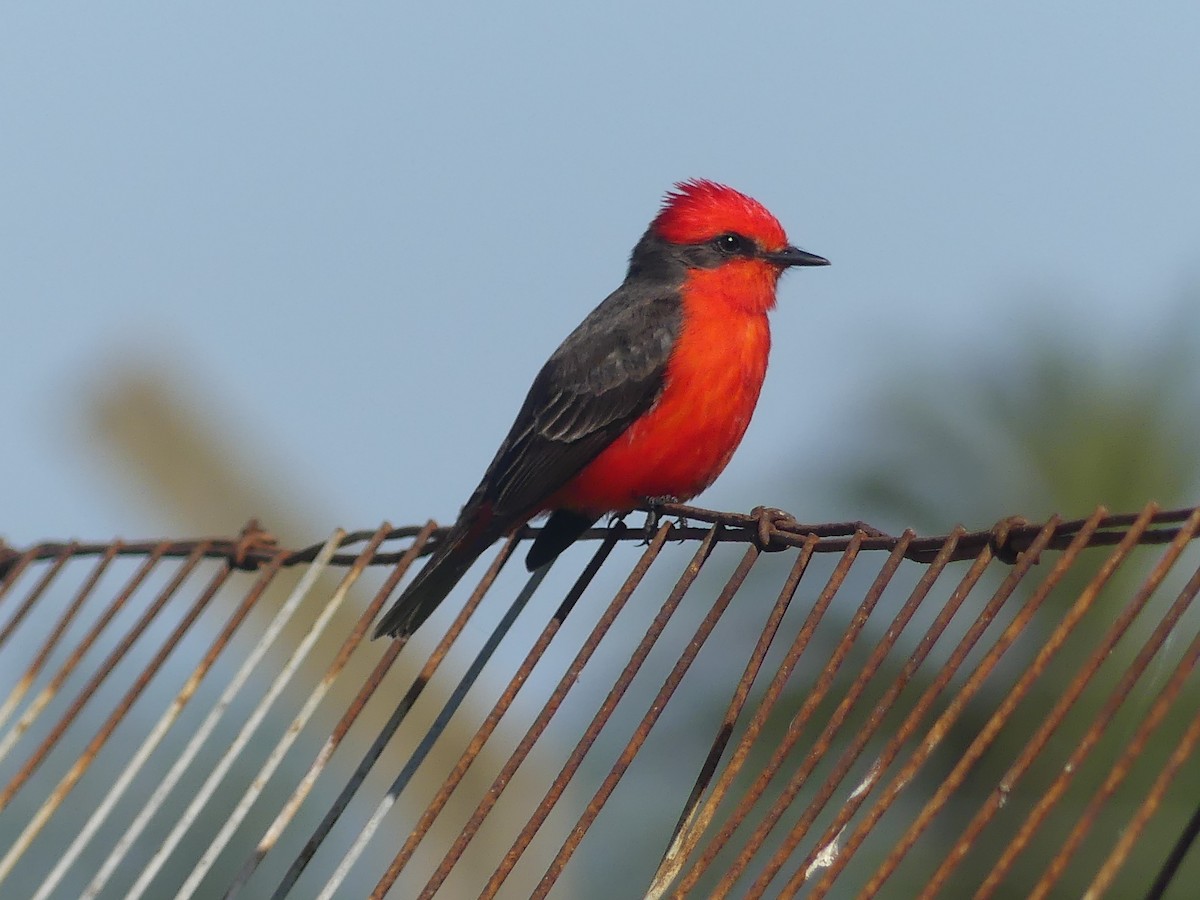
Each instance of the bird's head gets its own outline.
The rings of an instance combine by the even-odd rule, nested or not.
[[[793,266],[828,266],[828,260],[791,245],[781,224],[762,204],[741,192],[709,180],[695,179],[677,184],[666,196],[663,206],[634,252],[631,262],[631,276],[636,273],[668,275],[672,270],[681,271],[688,280],[717,288],[733,297],[744,297],[747,306],[767,310],[774,304],[774,286],[783,270]]]

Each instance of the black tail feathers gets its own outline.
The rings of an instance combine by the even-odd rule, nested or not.
[[[499,535],[488,532],[481,534],[478,528],[461,527],[461,522],[450,531],[425,565],[381,619],[374,633],[375,639],[386,635],[398,638],[408,637],[427,619],[461,579],[475,561]]]
[[[526,569],[531,572],[552,561],[564,550],[574,542],[597,521],[597,516],[561,509],[552,513],[536,537],[526,557]]]
[[[503,532],[503,528],[494,527],[488,515],[484,525],[474,522],[456,524],[436,549],[430,559],[381,619],[374,633],[375,639],[385,635],[403,639],[414,633],[458,583],[476,560]],[[531,572],[550,562],[594,524],[596,517],[566,510],[558,510],[551,515],[532,545],[526,558],[526,566]]]

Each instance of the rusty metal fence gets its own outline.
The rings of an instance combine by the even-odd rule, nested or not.
[[[409,643],[367,641],[372,621],[438,533],[434,526],[342,533],[304,551],[283,550],[253,524],[235,539],[0,547],[0,896],[7,897],[1005,897],[1189,897],[1200,873],[1192,843],[1200,824],[1200,687],[1194,670],[1200,650],[1198,508],[1163,512],[1150,505],[1139,513],[1035,524],[1010,519],[985,532],[889,536],[856,522],[808,527],[773,509],[740,516],[679,506],[653,533],[619,524],[594,530],[546,575],[506,566],[522,534],[500,548]]]

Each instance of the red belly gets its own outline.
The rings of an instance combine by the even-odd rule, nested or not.
[[[723,470],[742,439],[756,405],[765,374],[770,342],[765,312],[729,315],[727,311],[721,316],[688,315],[665,376],[664,389],[656,404],[545,504],[545,509],[573,509],[596,514],[612,511],[624,511],[643,505],[647,498],[671,496],[684,501],[703,491]]]

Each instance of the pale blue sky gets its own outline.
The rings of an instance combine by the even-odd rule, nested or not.
[[[833,412],[914,366],[947,355],[969,365],[1020,336],[1023,319],[1071,320],[1099,356],[1144,341],[1200,280],[1200,7],[1195,2],[611,4],[589,11],[576,4],[400,4],[6,5],[0,13],[0,288],[5,326],[0,534],[17,544],[44,537],[158,534],[166,521],[112,488],[76,441],[77,396],[116,359],[166,357],[289,478],[306,481],[328,527],[451,518],[474,485],[542,361],[579,319],[621,281],[627,256],[671,182],[695,175],[723,180],[758,197],[781,218],[794,241],[833,260],[832,268],[788,273],[774,320],[775,354],[758,415],[728,473],[700,502],[742,510],[772,498],[759,495],[784,451],[812,458],[815,474],[857,439]],[[371,383],[371,404],[362,412],[353,401]]]

